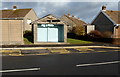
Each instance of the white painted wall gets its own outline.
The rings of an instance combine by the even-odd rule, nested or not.
[[[87,25],[87,34],[94,30],[95,30],[95,25]]]

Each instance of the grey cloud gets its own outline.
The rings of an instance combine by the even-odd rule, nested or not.
[[[78,17],[88,23],[90,23],[98,13],[101,9],[102,4],[103,5],[106,5],[107,3],[107,7],[108,9],[117,10],[118,6],[117,7],[116,3],[99,2],[4,2],[6,3],[1,3],[3,4],[2,7],[3,8],[7,8],[11,9],[13,5],[17,5],[19,9],[20,8],[33,8],[39,17],[42,17],[48,14],[53,14],[57,16],[58,17],[62,16],[62,15],[70,13],[72,15],[74,15]]]

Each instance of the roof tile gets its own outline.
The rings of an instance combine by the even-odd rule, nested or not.
[[[120,11],[118,11],[106,10],[105,12],[116,24],[120,24]]]
[[[31,10],[31,8],[29,9],[21,9],[11,10],[13,9],[7,10],[0,10],[0,13],[2,13],[2,18],[18,18],[25,17],[27,13]]]
[[[80,25],[82,25],[87,24],[85,22],[77,18],[68,16],[67,15],[63,15],[65,16],[69,19],[73,21],[75,24],[79,26]]]

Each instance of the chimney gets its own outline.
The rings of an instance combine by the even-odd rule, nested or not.
[[[68,16],[70,16],[70,13],[68,13]]]
[[[17,8],[17,6],[15,4],[13,7],[13,10],[16,10]]]
[[[74,15],[71,16],[74,17]]]
[[[102,11],[106,11],[106,6],[103,5],[102,7]]]

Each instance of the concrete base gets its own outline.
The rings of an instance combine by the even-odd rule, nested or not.
[[[70,43],[60,42],[62,43],[58,42],[60,43],[56,42],[58,43],[53,42],[55,43],[51,42],[43,42],[39,43],[33,43],[36,45],[53,45],[58,44],[56,45],[61,44],[68,44]]]

